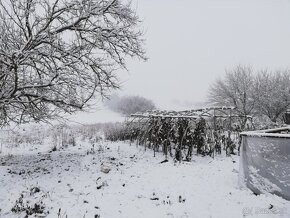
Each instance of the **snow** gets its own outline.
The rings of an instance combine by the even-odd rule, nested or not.
[[[125,119],[126,118],[118,113],[117,113],[110,110],[103,105],[100,105],[98,108],[92,109],[88,112],[79,112],[73,115],[66,116],[65,118],[67,118],[71,124],[77,123],[80,124],[93,124],[97,123],[116,122],[123,122]]]
[[[282,190],[275,184],[270,181],[266,178],[259,175],[259,170],[255,168],[252,166],[250,166],[249,169],[249,176],[254,186],[257,187],[258,190],[262,190],[264,192],[273,192],[277,191],[278,192],[282,192]]]
[[[246,136],[261,137],[268,137],[285,138],[290,138],[290,134],[287,133],[290,131],[290,126],[285,126],[287,127],[283,127],[274,129],[261,130],[255,131],[243,132],[240,134]]]
[[[176,163],[170,158],[168,162],[159,163],[165,159],[163,155],[158,153],[153,158],[153,152],[129,143],[122,142],[112,143],[102,140],[94,144],[77,139],[77,146],[60,147],[57,151],[51,152],[52,142],[46,139],[42,145],[35,144],[31,145],[21,145],[8,149],[2,149],[0,156],[0,216],[5,218],[24,217],[26,212],[14,213],[10,211],[18,198],[23,194],[23,202],[29,201],[28,205],[40,204],[44,206],[44,213],[48,218],[61,217],[68,217],[135,218],[158,218],[167,217],[171,218],[192,217],[219,217],[223,218],[242,217],[290,217],[290,202],[271,194],[254,195],[249,189],[240,187],[238,183],[239,157],[235,156],[228,157],[218,156],[213,159],[209,157],[194,156],[191,162]]]

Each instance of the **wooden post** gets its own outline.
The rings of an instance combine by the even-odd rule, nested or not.
[[[285,124],[290,125],[290,110],[286,110],[288,111],[285,113]]]

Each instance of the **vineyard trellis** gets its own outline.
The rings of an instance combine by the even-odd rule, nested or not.
[[[128,118],[126,126],[126,134],[125,139],[129,139],[131,142],[136,141],[137,145],[143,145],[147,149],[153,149],[154,153],[161,150],[165,155],[167,160],[169,155],[173,157],[178,161],[184,160],[189,161],[191,160],[194,150],[196,150],[196,154],[215,156],[215,154],[221,154],[223,150],[227,155],[234,154],[240,150],[241,141],[239,133],[243,130],[253,129],[252,117],[239,115],[238,111],[233,107],[212,107],[208,108],[182,111],[176,111],[156,110],[133,114]],[[246,120],[247,124],[243,129],[241,128],[242,124]]]

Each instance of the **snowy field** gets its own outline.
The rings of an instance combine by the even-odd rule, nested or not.
[[[225,157],[220,156],[215,158],[194,156],[192,162],[174,163],[171,159],[167,162],[161,163],[164,159],[163,154],[157,154],[154,159],[152,151],[144,151],[144,148],[126,143],[112,143],[101,140],[97,143],[92,143],[78,140],[74,146],[62,147],[52,152],[52,141],[44,141],[43,145],[19,145],[15,147],[6,147],[2,143],[0,158],[0,218],[17,217],[82,218],[87,217],[110,218],[147,218],[218,217],[222,218],[247,217],[290,217],[290,202],[270,194],[255,195],[249,190],[238,185],[239,156]]]

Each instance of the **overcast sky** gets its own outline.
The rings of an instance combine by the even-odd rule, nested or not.
[[[129,72],[118,72],[123,84],[122,91],[118,91],[118,95],[140,95],[152,99],[160,109],[190,109],[197,103],[205,101],[209,86],[216,78],[221,77],[225,74],[225,69],[229,69],[239,64],[249,64],[258,69],[262,68],[279,69],[290,67],[290,0],[133,0],[134,6],[143,22],[142,27],[145,33],[147,55],[150,59],[146,62],[134,60],[128,62]],[[92,113],[79,113],[72,117],[74,121],[87,123],[102,122],[116,120],[120,116],[102,107],[98,107],[98,110],[92,110]]]
[[[140,18],[144,21],[142,25],[145,32],[147,55],[150,59],[145,63],[136,60],[128,62],[129,73],[119,74],[124,84],[120,95],[129,94],[136,94],[153,99],[160,108],[176,108],[178,105],[190,109],[192,103],[204,101],[206,97],[208,88],[211,82],[217,78],[224,75],[225,69],[229,69],[238,64],[250,64],[257,68],[285,68],[290,66],[290,0],[285,0],[132,0]]]

